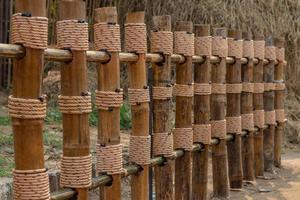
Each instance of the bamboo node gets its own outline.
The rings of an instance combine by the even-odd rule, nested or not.
[[[147,53],[147,44],[146,33],[147,35],[146,29],[146,25],[143,23],[129,23],[125,24],[125,48],[127,52],[146,53]]]
[[[259,41],[254,41],[254,57],[259,59],[262,60],[264,59],[265,55],[265,41],[261,40]]]
[[[194,94],[197,95],[210,95],[211,93],[211,84],[207,83],[194,83]]]
[[[212,137],[218,138],[221,139],[225,139],[226,135],[226,121],[225,119],[223,120],[212,120],[211,123],[211,131]]]
[[[273,111],[264,111],[265,124],[272,125],[276,125],[276,115],[275,110],[271,110]]]
[[[175,31],[174,34],[174,52],[178,54],[181,54],[185,56],[193,56],[194,54],[194,35],[193,33],[189,33],[185,31]]]
[[[229,38],[227,39],[228,43],[228,56],[237,58],[239,59],[243,57],[243,40],[237,40],[233,38]]]
[[[211,124],[194,124],[193,127],[193,133],[194,131],[193,138],[193,142],[199,142],[203,144],[208,145],[211,143]]]
[[[128,100],[130,105],[137,105],[141,103],[150,102],[150,98],[149,91],[148,87],[147,89],[138,89],[128,88]]]
[[[210,36],[205,36],[201,37],[195,37],[195,55],[206,56],[210,56],[212,53],[212,37]]]
[[[229,93],[238,94],[242,92],[242,85],[241,83],[231,84],[227,83],[226,86],[226,92]]]
[[[161,155],[165,157],[171,157],[174,155],[173,148],[173,134],[171,133],[153,133],[152,138],[153,136],[153,154],[156,156]]]
[[[216,37],[212,37],[212,55],[217,56],[224,58],[226,58],[228,55],[228,49],[227,38],[226,38],[219,36],[214,36]]]
[[[244,40],[243,43],[243,57],[250,58],[248,59],[253,59],[254,57],[254,44],[253,40]]]
[[[183,84],[175,84],[173,92],[174,96],[189,97],[193,97],[194,91],[194,84],[187,85]]]
[[[152,96],[154,100],[167,100],[171,98],[172,98],[173,88],[171,87],[163,87],[153,86],[152,91]]]
[[[241,116],[236,116],[238,117],[226,117],[226,132],[228,133],[241,134],[242,130],[242,125]]]
[[[103,110],[108,110],[111,108],[117,108],[121,106],[123,102],[123,92],[120,88],[119,92],[109,91],[100,91],[96,90],[95,94],[96,98],[95,99],[95,103],[98,109]]]
[[[59,107],[60,111],[61,112],[65,114],[81,114],[88,113],[92,112],[92,108],[91,97],[90,95],[84,96],[65,96],[59,95],[58,98]]]
[[[242,128],[243,130],[254,131],[254,117],[253,113],[249,113],[245,114],[241,114],[242,124]]]
[[[173,52],[173,33],[170,31],[152,31],[151,34],[151,52],[158,53],[162,53],[167,55],[171,55]]]
[[[118,24],[104,23],[98,23],[94,24],[94,33],[95,49],[98,50],[105,49],[109,52],[119,52],[122,50],[121,49],[120,28]]]
[[[193,147],[193,128],[175,128],[173,129],[174,139],[174,148],[177,149],[182,149],[186,151],[192,151]]]
[[[151,150],[151,137],[150,135],[144,136],[135,136],[131,135],[130,137],[129,150],[129,161],[135,163],[139,165],[146,165],[150,164]]]

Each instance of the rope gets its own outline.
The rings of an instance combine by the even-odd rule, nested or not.
[[[165,157],[169,157],[173,156],[173,134],[171,133],[154,133],[152,137],[153,137],[153,153],[155,156],[162,155]]]
[[[148,102],[150,101],[149,91],[148,87],[147,89],[133,89],[129,88],[128,91],[128,100],[130,105],[137,105],[141,103]]]
[[[80,188],[87,188],[91,186],[92,180],[92,157],[93,156],[89,155],[87,156],[73,157],[69,157],[63,156],[61,162],[61,168],[60,183],[61,187]]]
[[[241,118],[242,128],[243,130],[254,131],[254,117],[253,113],[249,113],[245,114],[241,114]]]
[[[123,91],[121,90],[118,91],[120,92],[106,91],[100,91],[96,90],[95,95],[95,103],[98,109],[104,110],[108,110],[111,108],[117,108],[121,106],[123,102]]]
[[[253,59],[254,57],[254,44],[253,40],[244,40],[243,43],[243,57],[250,58],[248,59]]]
[[[226,87],[226,92],[228,93],[237,94],[242,92],[242,84],[240,83],[232,84],[228,84],[227,82]]]
[[[242,92],[244,92],[253,93],[254,91],[254,84],[252,83],[247,82],[243,82],[242,85]]]
[[[265,49],[265,58],[271,60],[276,60],[276,47],[274,46],[266,46]]]
[[[285,48],[276,48],[276,59],[281,62],[283,62],[285,59]]]
[[[212,86],[211,90],[212,94],[226,94],[226,84],[220,83],[212,83],[211,86]]]
[[[276,125],[276,115],[275,110],[271,110],[273,111],[266,111],[264,112],[265,124],[274,125]]]
[[[92,108],[91,97],[90,95],[86,96],[65,96],[59,95],[58,98],[59,107],[60,111],[61,112],[65,114],[79,114],[88,113],[92,112]]]
[[[212,37],[210,36],[204,36],[202,37],[195,37],[195,54],[197,55],[206,56],[210,56],[212,53]]]
[[[173,52],[173,33],[170,31],[152,31],[151,34],[151,52],[158,53],[162,53],[167,55],[171,55]]]
[[[84,51],[88,50],[89,46],[88,37],[88,23],[80,21],[81,20],[61,20],[63,21],[58,21],[56,25],[57,31],[57,42],[58,48],[65,49],[69,49],[73,50]]]
[[[184,31],[175,31],[174,34],[174,44],[175,42],[174,48],[174,52],[178,54],[181,54],[185,56],[193,56],[194,54],[194,35],[195,34]]]
[[[175,84],[173,92],[174,94],[174,96],[189,97],[193,97],[194,91],[194,84],[187,85],[181,84]]]
[[[22,15],[21,13],[17,13],[12,16],[11,21],[11,40],[13,44],[21,44],[25,47],[36,49],[46,49],[47,47],[48,35],[48,19],[45,17],[35,17]]]
[[[13,170],[13,192],[14,200],[27,200],[31,199],[44,200],[50,200],[49,181],[49,177],[46,169],[38,169],[36,170]]]
[[[106,173],[110,175],[113,174],[119,174],[123,172],[123,168],[122,151],[122,144],[110,145],[105,146],[100,144],[97,144],[96,148],[97,162],[97,171],[101,173]]]
[[[264,83],[254,83],[254,88],[253,93],[259,93],[257,94],[262,93],[264,92]]]
[[[186,151],[192,151],[193,147],[193,128],[175,128],[173,129],[174,141],[174,148],[177,149],[182,149]]]
[[[46,96],[42,96],[41,98],[37,99],[30,99],[16,98],[11,95],[10,95],[8,99],[8,111],[10,116],[15,118],[26,119],[42,119],[46,117]]]
[[[264,91],[273,91],[275,88],[275,84],[273,83],[264,83]]]
[[[218,138],[221,139],[225,139],[226,135],[226,121],[225,119],[223,120],[215,120],[211,121],[211,131],[212,137]]]
[[[285,110],[283,109],[277,109],[275,110],[276,120],[278,122],[285,122]]]
[[[238,40],[231,38],[229,38],[227,39],[228,43],[228,56],[238,58],[242,58],[243,56],[243,40]]]
[[[274,91],[275,90],[285,90],[286,88],[286,87],[285,83],[275,83]]]
[[[163,87],[153,86],[152,91],[152,98],[155,100],[167,100],[171,98],[172,98],[173,88],[171,87]]]
[[[135,136],[131,135],[130,137],[129,150],[129,161],[135,163],[139,165],[146,165],[150,164],[151,148],[151,137],[150,135],[146,136]]]
[[[255,110],[253,111],[254,117],[254,125],[258,127],[259,128],[264,128],[265,120],[264,114],[264,110]]]
[[[197,95],[210,95],[211,93],[211,84],[207,83],[194,83],[194,94]]]
[[[129,23],[125,24],[125,48],[127,52],[146,53],[147,53],[147,48],[146,29],[146,25],[143,23]]]
[[[104,23],[98,23],[94,24],[94,38],[95,46],[96,50],[104,50],[104,49],[110,52],[119,52],[122,50],[121,49],[120,28],[118,24]]]
[[[228,56],[228,49],[227,38],[222,38],[224,37],[215,36],[217,37],[212,37],[212,55],[222,57],[224,58]]]
[[[211,125],[209,124],[194,124],[193,127],[193,133],[194,131],[193,137],[193,141],[195,142],[199,142],[206,145],[209,145],[211,141]]]
[[[226,132],[228,133],[232,133],[241,134],[242,131],[241,116],[237,116],[239,117],[226,117]]]
[[[261,40],[263,41],[254,41],[254,57],[259,59],[263,60],[265,56],[265,41]]]

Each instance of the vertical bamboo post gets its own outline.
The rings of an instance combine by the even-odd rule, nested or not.
[[[242,138],[242,161],[244,180],[251,181],[255,181],[254,160],[254,141],[253,130],[254,126],[253,115],[253,88],[247,91],[245,87],[248,83],[253,86],[253,58],[254,54],[253,43],[252,36],[250,32],[244,32],[243,35],[244,43],[243,41],[244,50],[243,55],[248,59],[247,63],[242,65],[242,73],[243,91],[241,97],[241,105],[242,123],[243,129],[247,131],[247,136]],[[246,116],[252,115],[252,121],[248,121]],[[250,127],[246,129],[243,127]],[[243,119],[244,116],[244,121]]]
[[[259,120],[258,119],[255,113],[263,110],[264,109],[263,92],[259,91],[255,91],[258,85],[263,83],[263,62],[264,54],[260,56],[256,49],[257,49],[258,44],[256,43],[259,42],[264,41],[264,37],[261,35],[254,35],[254,57],[258,58],[258,63],[254,65],[253,70],[254,93],[253,95],[254,121],[255,121]],[[258,132],[254,133],[254,161],[255,175],[258,176],[263,176],[264,174],[264,167],[263,146],[263,128],[262,126],[258,127],[258,124],[255,122],[255,126],[259,128]]]
[[[138,105],[131,105],[132,119],[132,136],[149,136],[149,103],[145,102]],[[147,84],[147,80],[146,53],[138,53],[138,61],[134,62],[128,64],[129,82],[129,88],[136,89],[143,89]],[[144,168],[141,172],[131,177],[131,190],[132,200],[148,200],[148,190],[149,168],[146,164],[140,167]],[[126,19],[126,23],[144,23],[145,13],[143,12],[132,12],[127,14]]]
[[[155,194],[157,200],[174,200],[174,189],[173,185],[174,179],[174,160],[169,159],[161,166],[154,166],[155,184]],[[172,98],[164,100],[157,100],[153,99],[153,134],[160,133],[171,133],[171,122],[172,102]],[[162,87],[171,87],[171,55],[167,54],[164,54],[164,62],[160,64],[156,63],[152,63],[153,69],[153,86]],[[164,16],[153,16],[154,31],[171,31],[171,16],[168,15]]]
[[[191,181],[192,173],[191,175],[192,165],[192,151],[185,151],[183,156],[176,159],[175,164],[175,200],[190,199],[191,197]],[[176,96],[175,126],[175,128],[192,128],[192,110],[193,98],[191,97],[180,96]],[[193,69],[192,56],[185,56],[185,62],[181,64],[176,64],[176,84],[189,85],[193,84]],[[180,21],[176,22],[175,31],[185,31],[191,33],[193,32],[193,26],[192,22],[188,21]],[[176,137],[174,134],[174,138]]]
[[[102,145],[115,145],[120,144],[120,107],[113,107],[108,110],[104,110],[100,109],[98,111],[99,115],[98,120],[98,143]],[[110,59],[108,63],[102,64],[98,64],[98,91],[107,91],[114,92],[120,89],[120,71],[119,52],[110,52]],[[103,193],[102,200],[121,200],[121,174],[113,174],[112,177],[113,181],[111,185],[105,186],[101,188]],[[95,9],[95,15],[94,19],[95,23],[118,23],[117,15],[117,11],[115,7],[104,7]]]
[[[197,200],[206,200],[208,195],[207,193],[208,173],[209,144],[205,144],[203,150],[199,151],[193,153],[193,164],[192,191],[193,195],[192,199]],[[196,95],[195,93],[194,100],[194,124],[210,124],[210,95]],[[211,66],[209,56],[207,56],[204,63],[198,64],[200,63],[194,63],[194,80],[195,84],[199,83],[200,84],[207,84],[211,82]],[[194,28],[195,33],[195,37],[205,37],[210,36],[210,25],[195,25]],[[196,48],[194,52],[197,52]]]
[[[226,140],[224,138],[220,139],[218,144],[212,146],[212,160],[213,182],[213,195],[218,198],[228,198],[229,194],[229,185],[228,168],[228,164],[227,149]],[[212,91],[210,108],[211,110],[211,118],[212,122],[214,121],[225,120],[226,108],[226,94],[216,94]],[[226,56],[222,56],[220,59],[220,63],[214,64],[211,65],[211,70],[212,90],[213,90],[214,84],[225,84],[226,78]],[[213,28],[213,37],[227,37],[227,30],[224,28]],[[212,136],[215,134],[213,128],[212,124]],[[212,45],[213,50],[214,48],[214,41]]]
[[[241,121],[237,119],[241,117],[240,105],[241,99],[241,93],[237,93],[240,91],[233,91],[229,90],[230,86],[237,87],[237,84],[241,84],[241,58],[235,56],[235,60],[234,64],[227,64],[226,72],[227,94],[227,112],[226,119],[227,123],[226,125],[227,129],[227,133],[231,133],[234,134],[234,140],[227,142],[228,159],[228,163],[230,186],[232,188],[242,188],[243,172],[242,168],[241,139],[241,129],[236,127],[231,130],[228,128],[231,126],[241,126]],[[241,31],[229,30],[228,33],[228,44],[233,39],[232,43],[241,41],[242,35]],[[236,47],[229,45],[228,48],[229,56],[235,55],[234,52]],[[234,129],[240,129],[235,131],[233,133]]]
[[[90,145],[89,122],[89,115],[86,113],[82,114],[63,114],[63,155],[69,157],[73,157],[88,156],[90,153]],[[87,80],[87,68],[86,51],[72,51],[73,58],[71,62],[61,64],[61,95],[68,96],[82,96],[83,93],[87,93],[88,89]],[[58,5],[58,10],[59,20],[74,20],[85,19],[86,17],[85,1],[79,0],[61,0]],[[88,199],[88,188],[78,188],[77,190],[78,194],[77,199],[84,200]]]
[[[281,167],[281,150],[282,140],[285,123],[285,119],[282,118],[282,116],[278,116],[284,109],[285,90],[284,86],[283,88],[279,88],[275,86],[275,106],[274,104],[276,115],[276,121],[278,122],[278,126],[277,126],[275,131],[274,150],[274,163],[276,167]],[[276,85],[284,85],[285,73],[284,69],[285,70],[283,62],[284,60],[284,38],[275,38],[275,45],[277,48],[276,52],[276,56],[278,61],[278,63],[275,67],[274,76],[274,81]]]

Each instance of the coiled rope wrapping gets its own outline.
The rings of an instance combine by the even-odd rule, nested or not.
[[[151,148],[151,137],[150,135],[146,136],[135,136],[131,135],[130,137],[129,150],[129,161],[139,165],[146,165],[150,164]]]
[[[102,23],[98,23],[94,24],[94,33],[95,49],[98,50],[106,50],[110,52],[119,52],[122,50],[121,49],[120,28],[118,24]]]
[[[254,117],[253,113],[249,113],[245,114],[241,114],[241,120],[242,126],[242,130],[254,131]]]
[[[188,151],[192,151],[193,147],[193,129],[191,128],[175,128],[173,129],[174,141],[174,148],[177,149],[182,149]]]
[[[276,47],[274,46],[266,46],[265,49],[265,58],[271,60],[276,60]]]
[[[38,17],[24,16],[20,13],[17,13],[12,16],[11,21],[11,40],[13,44],[21,44],[25,47],[36,49],[46,49],[47,47],[48,35],[48,19],[45,17]]]
[[[254,126],[258,127],[259,128],[264,128],[265,120],[264,110],[255,110],[253,111],[254,117]]]
[[[227,38],[222,37],[218,36],[214,36],[216,37],[212,37],[212,55],[222,57],[224,58],[228,56],[228,49]]]
[[[262,41],[254,41],[254,57],[259,59],[263,60],[265,56],[265,41],[261,40]]]
[[[253,93],[255,93],[259,94],[264,92],[264,83],[254,83],[254,88]]]
[[[226,135],[226,121],[225,119],[223,120],[215,120],[211,121],[211,131],[212,137],[218,138],[221,139],[225,139]]]
[[[59,48],[63,49],[68,48],[72,50],[84,51],[88,50],[89,46],[88,37],[88,23],[80,21],[81,20],[61,20],[63,21],[58,21],[56,26],[57,30],[57,42],[58,48]]]
[[[286,88],[286,87],[285,83],[275,83],[274,90],[285,90]]]
[[[155,100],[167,100],[171,98],[172,98],[173,88],[171,87],[163,87],[153,86],[152,91],[152,98]]]
[[[61,187],[80,188],[87,188],[91,186],[92,180],[92,155],[87,155],[89,156],[73,157],[62,156],[61,165],[61,170],[60,183]]]
[[[153,139],[153,153],[155,156],[162,155],[165,157],[169,157],[173,156],[173,135],[172,133],[155,133],[152,135]]]
[[[143,23],[129,23],[125,24],[125,49],[127,52],[146,53],[147,53],[147,48],[146,29],[146,25]]]
[[[91,97],[90,95],[86,96],[65,96],[59,95],[58,100],[60,112],[64,113],[65,114],[81,114],[88,113],[92,112],[92,108]]]
[[[214,94],[226,94],[226,84],[222,83],[212,83],[211,86],[212,86],[211,89],[211,93]]]
[[[106,173],[110,175],[113,174],[118,174],[122,173],[123,169],[122,150],[122,144],[110,145],[106,145],[106,146],[99,144],[98,143],[96,147],[97,161],[97,171],[101,173]]]
[[[210,95],[212,90],[211,88],[211,84],[207,83],[194,83],[194,94],[197,95]]]
[[[45,200],[50,200],[49,179],[49,177],[46,169],[38,169],[36,170],[13,170],[13,194],[14,200],[26,200],[30,199]]]
[[[253,93],[254,91],[254,84],[249,82],[243,82],[242,85],[242,92],[244,92]]]
[[[282,122],[280,123],[285,122],[285,110],[283,109],[277,109],[275,110],[276,120],[278,122]]]
[[[273,83],[264,83],[264,90],[265,92],[269,91],[273,91],[275,88],[275,84]]]
[[[236,116],[238,117],[226,117],[226,132],[229,133],[241,134],[242,130],[242,125],[241,116]]]
[[[177,54],[181,54],[185,56],[193,56],[194,54],[194,35],[195,34],[184,31],[175,31],[174,34],[174,52]]]
[[[200,37],[195,37],[195,55],[208,56],[210,56],[212,53],[212,37],[210,36],[204,36]]]
[[[253,59],[254,57],[254,44],[253,40],[244,40],[243,43],[243,57],[250,58],[248,59]]]
[[[193,137],[193,141],[195,142],[199,142],[206,145],[209,145],[211,141],[211,124],[194,124],[193,127],[193,133],[194,131]]]
[[[226,87],[226,92],[232,94],[238,94],[242,92],[242,84],[240,83],[232,84],[228,84],[227,82]]]
[[[194,91],[194,84],[187,85],[181,84],[175,84],[173,91],[174,96],[189,97],[193,97]]]
[[[228,56],[238,58],[242,58],[243,56],[243,40],[237,40],[233,38],[229,38],[227,39],[228,43]]]
[[[276,48],[276,57],[278,61],[283,62],[285,59],[285,48]]]
[[[119,92],[107,91],[100,91],[96,90],[95,95],[95,103],[98,109],[104,110],[108,110],[111,108],[116,108],[121,107],[121,106],[123,102],[123,92],[120,88]]]
[[[275,110],[271,110],[273,111],[264,111],[265,124],[272,125],[276,125],[276,115]]]
[[[42,98],[36,99],[30,99],[16,98],[11,95],[10,95],[8,99],[8,111],[10,116],[15,118],[26,119],[42,119],[46,117],[46,101],[45,96],[40,97]]]
[[[149,102],[150,100],[149,90],[148,88],[146,89],[135,89],[129,88],[128,91],[128,100],[130,105],[138,105],[140,103]]]
[[[162,53],[167,55],[171,55],[173,52],[173,33],[170,31],[152,31],[151,34],[151,52],[158,53]]]

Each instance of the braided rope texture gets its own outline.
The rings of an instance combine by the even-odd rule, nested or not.
[[[65,96],[59,95],[58,100],[60,112],[64,113],[65,114],[81,114],[88,113],[92,112],[92,108],[91,97],[90,95],[86,96]]]
[[[194,35],[193,33],[189,33],[185,31],[175,31],[174,34],[174,52],[178,54],[181,54],[185,56],[193,56],[195,51],[194,48]]]
[[[57,42],[58,48],[65,49],[63,48],[68,48],[72,50],[83,51],[85,51],[89,49],[88,35],[88,23],[80,21],[81,20],[61,20],[63,21],[58,21],[56,25],[57,31]]]
[[[241,114],[241,118],[242,128],[243,130],[254,131],[254,117],[253,113],[250,113],[246,114]]]
[[[197,95],[210,95],[212,91],[211,86],[211,84],[207,83],[194,83],[194,94]]]
[[[242,130],[242,125],[241,116],[237,116],[239,117],[226,117],[226,132],[229,133],[241,134]]]
[[[146,53],[147,53],[147,49],[146,26],[144,23],[128,23],[126,24],[125,25],[125,49],[127,52]]]
[[[106,173],[110,175],[114,174],[118,174],[122,173],[123,166],[122,153],[122,144],[110,145],[108,145],[104,146],[100,144],[97,144],[96,148],[97,162],[97,171],[101,173]]]
[[[242,92],[244,92],[253,93],[254,91],[254,84],[252,83],[243,82],[242,85]]]
[[[13,194],[14,200],[50,200],[49,179],[49,177],[46,169],[40,169],[36,170],[13,170]]]
[[[110,52],[119,52],[122,50],[121,49],[120,28],[118,24],[101,23],[98,23],[94,24],[94,33],[95,49],[98,50],[106,50]]]
[[[265,41],[261,40],[262,41],[254,41],[254,57],[259,59],[263,60],[265,56]]]
[[[211,89],[211,93],[214,94],[226,94],[226,84],[220,83],[212,83],[211,86],[212,86]]]
[[[42,119],[46,117],[46,103],[45,96],[43,96],[39,99],[30,99],[16,98],[11,95],[10,95],[8,99],[8,111],[10,116],[15,118],[26,119]]]
[[[80,188],[87,188],[91,186],[92,182],[92,157],[93,156],[89,155],[88,156],[76,157],[69,157],[63,156],[61,162],[61,170],[60,183],[61,187]]]
[[[210,36],[205,36],[201,37],[195,37],[195,55],[208,56],[210,56],[212,53],[212,37]]]
[[[275,84],[273,83],[264,83],[264,89],[265,93],[267,91],[273,91],[275,88]]]
[[[46,49],[47,47],[48,35],[48,19],[45,17],[32,17],[24,16],[23,17],[21,13],[17,13],[12,16],[11,21],[11,40],[13,44],[21,44],[25,47],[36,49]]]
[[[253,59],[254,57],[254,44],[253,40],[244,40],[243,43],[243,57],[250,58],[248,59]]]
[[[146,165],[150,164],[151,150],[151,137],[150,135],[146,136],[135,136],[131,135],[130,137],[129,150],[129,161],[139,165]]]
[[[264,83],[254,83],[254,88],[253,93],[255,93],[259,94],[264,92]]]
[[[266,111],[264,112],[265,124],[272,125],[276,125],[276,115],[275,110],[271,110],[273,111]]]
[[[193,97],[194,91],[194,84],[187,85],[183,84],[175,84],[173,92],[174,96],[187,97]]]
[[[153,86],[152,91],[152,98],[155,100],[167,100],[171,98],[172,98],[173,88],[171,87],[163,87]]]
[[[285,83],[275,83],[274,91],[275,90],[279,90],[279,91],[287,89],[286,88],[286,87]]]
[[[151,52],[158,53],[162,53],[167,55],[171,55],[173,52],[173,33],[170,31],[152,31],[151,34]]]
[[[264,128],[265,120],[264,110],[255,110],[253,111],[254,117],[254,125],[259,128]]]
[[[283,62],[285,59],[285,48],[276,48],[276,57],[278,61]]]
[[[225,139],[226,135],[226,121],[225,119],[223,120],[215,120],[211,121],[211,131],[212,137],[218,138],[221,139]]]
[[[211,143],[211,125],[209,124],[194,124],[193,127],[194,134],[193,135],[193,141],[195,142],[199,142],[203,144],[208,145]]]
[[[232,84],[228,84],[227,82],[226,87],[226,92],[229,93],[234,94],[238,94],[242,92],[242,84],[240,83]]]
[[[121,106],[123,102],[123,92],[121,89],[120,92],[106,91],[100,91],[96,90],[95,95],[95,103],[98,109],[103,110],[108,110],[111,108],[116,108],[121,107]]]
[[[228,56],[238,58],[242,58],[243,56],[243,40],[238,40],[231,38],[229,38],[227,39],[228,43]]]
[[[285,122],[285,110],[283,109],[276,109],[275,112],[276,117],[276,121],[281,122]]]
[[[193,147],[193,128],[175,128],[173,129],[174,141],[174,148],[177,149],[182,149],[188,151],[192,151]]]
[[[150,98],[149,91],[148,87],[147,89],[136,89],[128,88],[128,101],[130,105],[138,105],[139,103],[150,102]]]
[[[266,47],[265,48],[265,58],[271,60],[276,60],[276,47],[274,46],[268,46]]]
[[[224,37],[215,36],[217,37],[212,37],[212,55],[221,57],[226,58],[228,55],[228,49],[227,38],[222,38]]]
[[[165,157],[169,157],[173,156],[173,134],[171,133],[154,133],[152,137],[153,137],[153,153],[155,156],[162,155]]]

